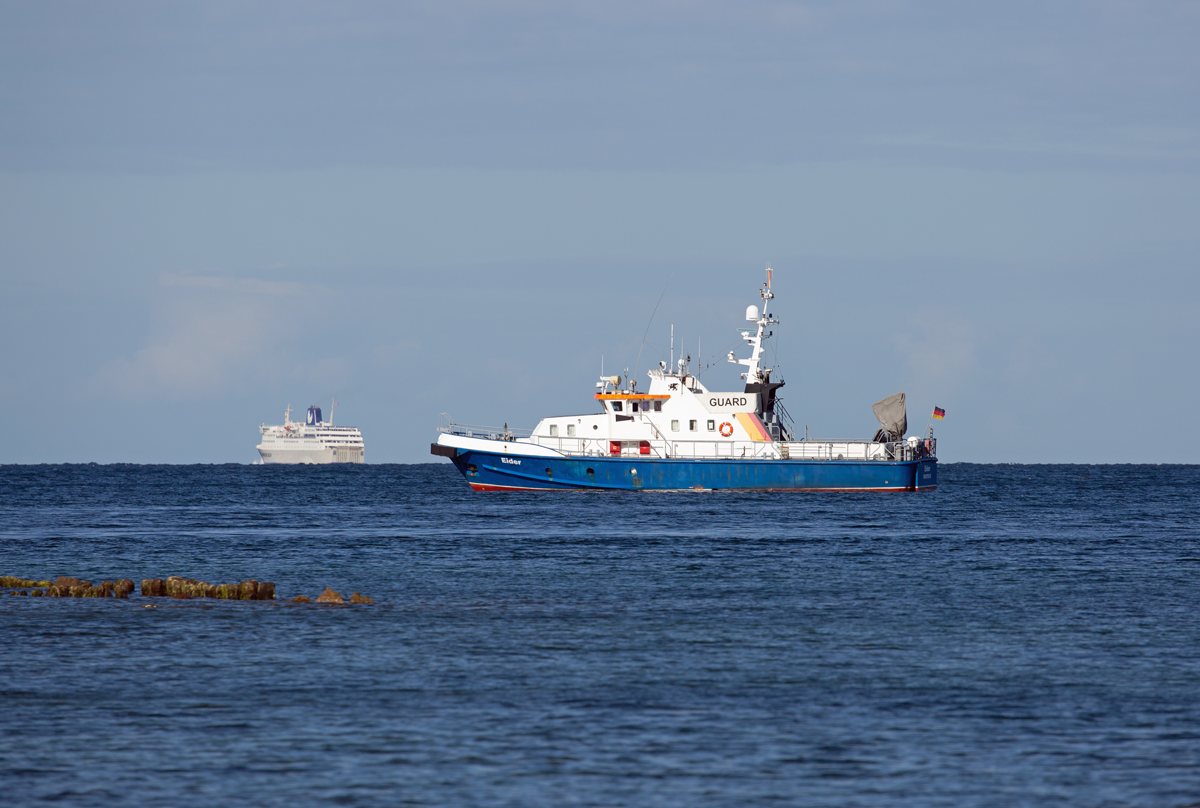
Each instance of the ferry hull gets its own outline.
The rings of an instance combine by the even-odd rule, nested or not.
[[[262,464],[324,464],[347,463],[364,463],[364,457],[363,450],[306,449],[276,448],[266,449],[261,445],[256,447],[260,455]]]
[[[451,459],[475,491],[554,490],[686,490],[691,489],[757,491],[854,491],[873,492],[934,491],[937,486],[937,457],[909,461],[795,460],[751,459],[668,459],[619,456],[609,457],[561,457],[523,456],[459,449]]]

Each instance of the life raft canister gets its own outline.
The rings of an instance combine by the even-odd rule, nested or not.
[[[725,437],[730,437],[733,433],[733,429],[732,425],[728,422],[723,422],[720,426],[719,430],[721,435]]]

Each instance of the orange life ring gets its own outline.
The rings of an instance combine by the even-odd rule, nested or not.
[[[733,433],[733,429],[732,425],[728,422],[723,422],[719,428],[720,434],[724,437],[730,437]]]

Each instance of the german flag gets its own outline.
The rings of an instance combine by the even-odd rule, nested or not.
[[[935,407],[932,415],[932,419],[943,420],[945,415],[945,410],[939,407]]]

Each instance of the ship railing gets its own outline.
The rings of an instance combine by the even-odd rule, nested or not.
[[[783,429],[784,435],[791,436],[796,436],[794,420],[780,399],[775,401],[774,410],[778,423]]]
[[[438,432],[492,440],[519,441],[551,449],[568,456],[637,457],[715,459],[776,459],[912,461],[936,455],[936,438],[923,439],[914,446],[905,441],[886,443],[858,440],[750,441],[668,439],[650,422],[656,438],[645,442],[649,452],[641,452],[642,441],[633,440],[613,441],[603,438],[533,435],[532,430],[455,423],[447,414],[441,414]],[[619,454],[610,451],[615,442],[623,448]]]
[[[669,442],[666,456],[674,458],[715,459],[778,459],[778,452],[773,443],[762,441],[734,441],[677,440]]]
[[[781,456],[788,459],[845,460],[913,461],[926,457],[936,457],[936,439],[931,438],[912,445],[905,441],[882,443],[858,440],[815,440],[777,443]]]
[[[505,426],[501,427],[455,423],[448,414],[442,412],[439,416],[438,432],[443,433],[493,440],[507,441],[529,438],[532,434],[532,430],[512,428]]]

